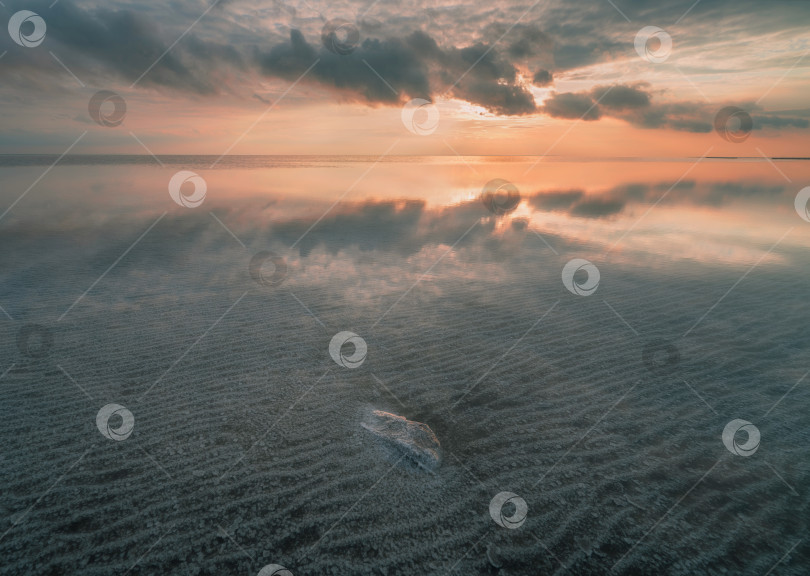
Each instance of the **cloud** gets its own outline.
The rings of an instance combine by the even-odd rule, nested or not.
[[[785,117],[774,115],[757,115],[753,117],[754,123],[754,129],[771,128],[779,128],[792,127],[804,129],[810,127],[810,122],[807,118],[789,117]]]
[[[307,42],[301,31],[292,29],[289,41],[277,44],[259,58],[262,73],[269,76],[295,80],[317,61],[306,82],[315,81],[341,91],[344,97],[355,97],[371,103],[395,103],[401,101],[401,95],[391,89],[389,85],[413,97],[430,98],[431,94],[428,69],[421,61],[438,48],[431,39],[417,32],[405,39],[394,38],[386,40],[366,39],[353,54],[341,55],[335,54],[318,45],[314,46]],[[384,81],[377,77],[375,71]]]
[[[387,3],[376,6],[379,19],[361,18],[357,24],[362,39],[356,50],[346,55],[333,54],[320,43],[320,17],[307,16],[279,1],[260,5],[234,0],[222,1],[195,27],[188,29],[205,8],[199,1],[178,0],[170,13],[145,3],[112,1],[101,5],[78,5],[70,0],[63,0],[50,7],[50,0],[8,0],[9,11],[26,8],[48,15],[48,50],[19,50],[5,33],[0,40],[0,50],[8,50],[0,70],[7,91],[61,92],[65,74],[52,74],[56,65],[47,51],[53,51],[86,85],[111,87],[115,80],[128,84],[140,79],[137,86],[194,96],[218,96],[229,93],[260,100],[255,85],[265,77],[295,81],[318,59],[318,63],[301,82],[324,89],[315,97],[396,106],[412,98],[434,99],[449,94],[503,116],[547,115],[556,118],[593,120],[616,117],[638,127],[705,133],[711,131],[715,108],[703,102],[663,101],[663,92],[643,83],[607,85],[580,92],[554,92],[540,107],[536,105],[531,87],[547,87],[590,64],[635,62],[632,44],[633,29],[627,27],[611,4],[574,0],[557,5],[532,21],[530,15],[515,25],[522,12],[512,5],[408,7]],[[810,12],[808,3],[777,1],[778,12],[751,0],[699,3],[690,13],[692,32],[679,46],[693,51],[715,35],[698,33],[718,30],[717,24],[733,14],[760,15],[720,31],[736,38],[747,31],[760,35],[792,29]],[[621,7],[637,21],[676,22],[684,13],[679,3],[659,5],[626,0]],[[733,103],[752,111],[755,129],[808,129],[810,120],[797,115],[766,113],[752,104]],[[788,60],[788,54],[768,61],[769,68]],[[620,26],[605,24],[618,18]]]
[[[559,212],[564,212],[574,216],[588,218],[599,218],[621,213],[627,201],[613,191],[597,195],[587,195],[583,190],[556,191],[552,190],[537,193],[527,198],[528,204],[542,211]]]
[[[341,205],[324,217],[311,229],[313,221],[308,219],[282,221],[273,226],[272,239],[288,246],[295,244],[304,258],[319,246],[329,253],[336,253],[349,247],[356,247],[363,251],[379,250],[396,252],[407,255],[419,252],[425,244],[451,244],[467,232],[472,224],[479,219],[485,218],[467,237],[471,239],[491,234],[495,223],[481,202],[477,200],[433,210],[428,209],[422,200],[402,201],[368,201],[361,203]]]
[[[324,277],[332,283],[346,261],[365,266],[376,273],[385,262],[397,262],[397,275],[422,256],[428,255],[420,274],[453,246],[475,262],[501,262],[526,250],[521,243],[529,232],[527,219],[498,220],[487,211],[480,199],[434,209],[422,200],[341,202],[321,219],[323,205],[292,215],[282,197],[262,196],[239,200],[211,197],[203,211],[172,209],[131,252],[127,248],[157,219],[164,207],[139,205],[124,211],[119,204],[98,205],[95,200],[121,188],[119,182],[99,183],[91,190],[81,178],[73,183],[63,201],[45,202],[8,216],[0,230],[0,243],[15,249],[0,252],[0,265],[9,268],[26,261],[26,269],[5,282],[6,293],[25,293],[44,277],[70,279],[65,285],[71,293],[60,313],[125,251],[127,255],[113,270],[107,280],[139,281],[150,270],[170,279],[185,271],[202,270],[201,261],[213,257],[221,261],[207,269],[198,286],[203,290],[215,290],[217,281],[250,281],[246,269],[251,253],[260,249],[274,250],[303,267],[324,265]],[[529,205],[538,210],[550,210],[592,220],[613,218],[639,203],[652,204],[718,206],[734,204],[756,207],[757,202],[773,206],[776,200],[791,207],[795,187],[752,182],[701,183],[685,180],[675,187],[668,181],[631,183],[596,192],[577,190],[549,190],[523,197]],[[210,209],[249,247],[247,253],[209,214]],[[556,247],[571,246],[570,241],[545,230],[543,236]],[[88,212],[86,200],[94,202],[94,210]],[[159,283],[148,288],[160,290]]]
[[[208,40],[204,41],[193,34],[186,35],[181,46],[166,52],[171,36],[163,33],[162,27],[147,14],[132,10],[101,8],[88,10],[64,0],[49,9],[47,3],[37,2],[24,5],[47,16],[47,42],[51,51],[88,83],[103,80],[108,84],[110,75],[133,82],[148,70],[141,80],[143,86],[160,87],[206,95],[218,93],[221,85],[217,80],[219,72],[227,68],[233,70],[244,69],[246,62],[239,50],[232,45]],[[17,73],[31,77],[45,70],[54,72],[48,55],[39,54],[39,65],[31,66],[30,54],[16,50],[4,34],[3,48],[9,47],[8,60],[4,62],[4,70],[10,65]]]
[[[532,82],[535,86],[544,87],[552,84],[553,79],[552,74],[550,71],[542,69],[536,71],[533,77]]]
[[[255,97],[255,83],[261,76],[295,81],[317,61],[302,83],[328,88],[330,94],[342,100],[360,101],[373,105],[397,105],[413,98],[433,99],[446,92],[500,115],[523,115],[537,112],[528,82],[523,81],[517,60],[546,61],[548,40],[539,28],[522,25],[514,28],[507,39],[499,44],[478,40],[465,45],[439,45],[435,39],[420,29],[389,31],[381,29],[366,37],[352,53],[340,55],[329,51],[318,39],[309,41],[301,29],[289,27],[286,40],[272,33],[257,37],[239,28],[229,12],[240,3],[235,3],[206,15],[205,25],[175,34],[147,10],[139,11],[125,7],[81,7],[67,0],[63,0],[50,9],[43,1],[27,6],[48,14],[48,46],[85,84],[111,85],[111,77],[128,84],[137,81],[141,88],[156,88],[178,93],[209,96],[241,91],[246,99]],[[5,34],[0,45],[9,51],[0,72],[7,80],[10,74],[21,76],[32,84],[52,81],[43,71],[53,72],[54,63],[47,54],[18,51]],[[181,3],[184,12],[192,12],[196,3]]]
[[[662,203],[718,207],[738,202],[745,202],[749,203],[782,201],[789,203],[794,192],[785,186],[760,183],[726,182],[711,182],[700,184],[692,180],[682,180],[675,183],[668,182],[648,183],[628,183],[606,190],[587,193],[582,190],[549,190],[536,192],[526,198],[529,205],[540,211],[567,213],[572,216],[587,218],[602,218],[619,214],[630,204],[645,204]]]
[[[317,59],[318,63],[301,82],[328,88],[337,99],[363,102],[373,105],[398,105],[412,98],[433,99],[446,92],[500,115],[524,115],[537,113],[529,82],[523,80],[521,70],[527,62],[551,65],[550,40],[537,26],[518,25],[500,42],[502,24],[488,22],[483,38],[466,44],[438,44],[435,38],[420,29],[389,30],[383,27],[364,37],[356,50],[343,56],[329,51],[318,40],[308,40],[301,28],[290,27],[286,40],[265,32],[261,38],[240,28],[229,13],[241,5],[235,1],[206,15],[205,26],[182,30],[179,38],[171,28],[172,20],[180,20],[179,16],[158,22],[149,10],[137,11],[126,6],[82,7],[65,0],[50,9],[46,2],[37,1],[25,6],[48,14],[48,42],[52,50],[86,84],[111,86],[111,77],[128,84],[137,81],[139,86],[207,97],[242,91],[245,98],[255,98],[255,82],[262,76],[292,81],[300,77]],[[52,71],[54,64],[45,53],[32,54],[17,50],[5,34],[0,46],[9,50],[0,73],[8,79],[12,73],[31,86],[54,81],[42,71]],[[182,17],[200,7],[194,2],[180,4]],[[8,9],[22,7],[21,1],[12,2]],[[363,21],[364,33],[370,27]]]
[[[373,104],[398,103],[413,98],[432,99],[445,90],[450,89],[455,97],[480,105],[494,113],[502,115],[520,115],[534,113],[536,109],[533,98],[527,87],[518,81],[518,69],[493,46],[480,43],[461,48],[439,46],[435,40],[423,32],[416,31],[403,38],[366,39],[350,54],[334,54],[322,46],[308,43],[301,31],[292,29],[289,41],[277,44],[259,57],[262,72],[266,75],[288,79],[298,78],[317,60],[306,82],[314,81],[338,90],[342,97],[362,100]],[[522,50],[512,45],[507,49]]]
[[[606,117],[616,118],[642,128],[661,129],[698,133],[710,133],[713,129],[713,119],[720,107],[698,102],[655,102],[646,82],[629,85],[616,84],[608,86],[597,86],[586,92],[553,93],[539,108],[541,112],[553,117],[591,121]],[[760,114],[761,108],[753,103],[743,103],[743,107],[751,112],[754,130],[770,128],[809,128],[810,122],[805,118],[775,114]]]
[[[598,86],[587,92],[554,93],[539,109],[552,117],[591,121],[600,119],[604,115],[619,117],[625,112],[649,108],[651,104],[650,94],[644,91],[644,85],[624,85]]]
[[[651,100],[650,95],[642,89],[644,85],[616,85],[612,86],[599,86],[593,89],[590,94],[593,99],[603,108],[617,111],[632,110],[645,108],[650,106]]]
[[[578,216],[590,218],[599,218],[620,213],[623,209],[625,205],[625,201],[606,198],[593,198],[576,203],[570,212],[574,216]]]
[[[529,204],[544,211],[564,211],[568,209],[583,197],[585,193],[581,190],[573,190],[569,191],[550,191],[536,194],[529,197],[528,200]]]
[[[555,93],[548,99],[544,103],[540,108],[543,113],[556,118],[575,119],[581,118],[587,121],[597,120],[602,116],[599,108],[595,103],[590,95],[586,93]]]

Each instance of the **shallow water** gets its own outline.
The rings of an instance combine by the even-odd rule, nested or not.
[[[50,170],[55,157],[0,157],[0,371],[2,463],[0,470],[0,573],[252,574],[273,562],[300,574],[502,574],[703,573],[764,574],[790,551],[778,574],[806,574],[810,565],[808,447],[808,260],[810,225],[798,215],[793,200],[810,178],[810,162],[755,159],[589,159],[518,157],[226,157],[211,168],[217,157],[66,157]],[[372,407],[428,424],[442,444],[442,464],[431,474],[417,474],[386,457],[359,424]],[[206,183],[205,201],[194,209],[174,203],[167,185],[177,170],[195,171]],[[723,429],[736,418],[752,423],[762,436],[755,454],[741,457],[723,444]],[[101,407],[115,402],[131,413],[135,426],[125,440],[111,440],[95,422]],[[525,522],[513,529],[497,524],[489,505],[500,492],[512,492],[527,503]],[[367,344],[367,356],[357,368],[330,356],[330,340],[341,331],[351,331]],[[513,183],[521,202],[501,215],[488,210],[479,195],[494,178]],[[126,420],[110,418],[113,432]]]

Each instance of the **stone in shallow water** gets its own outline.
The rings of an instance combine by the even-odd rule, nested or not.
[[[379,410],[373,410],[360,425],[373,434],[378,441],[397,458],[404,456],[409,463],[428,470],[433,470],[438,466],[441,460],[441,450],[439,441],[431,429],[425,424],[409,420],[400,416]]]

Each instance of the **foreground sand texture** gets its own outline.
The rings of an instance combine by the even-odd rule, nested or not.
[[[256,575],[264,565],[284,565],[294,576],[444,574],[519,576],[542,574],[577,575],[618,574],[726,574],[762,576],[810,531],[808,387],[796,384],[808,368],[807,250],[786,242],[743,280],[693,331],[684,334],[772,245],[729,239],[728,259],[681,259],[664,239],[608,256],[587,232],[582,238],[545,233],[546,246],[520,219],[503,223],[474,202],[413,217],[413,207],[361,202],[321,222],[300,252],[288,246],[323,210],[292,225],[261,214],[262,204],[206,204],[246,245],[242,246],[205,211],[174,209],[59,322],[59,317],[162,213],[129,216],[78,207],[68,221],[31,207],[0,227],[3,306],[14,319],[0,318],[0,420],[0,575]],[[593,296],[574,296],[559,279],[567,260],[587,257],[598,264],[602,282]],[[761,433],[761,446],[750,458],[730,454],[720,435],[735,417],[753,422]],[[264,249],[285,255],[289,274],[280,286],[259,286],[250,273],[251,258]],[[498,492],[514,492],[528,503],[526,521],[512,530],[493,523],[489,503]],[[358,368],[343,367],[329,355],[330,340],[341,331],[353,331],[367,343],[367,357]],[[135,429],[121,442],[103,436],[96,421],[100,408],[113,403],[131,411]],[[21,325],[45,324],[54,336],[49,354],[36,359],[21,354],[15,339]],[[805,576],[809,560],[801,543],[772,575]],[[656,359],[647,344],[663,341],[674,344],[680,354]],[[465,239],[434,266],[466,230]]]

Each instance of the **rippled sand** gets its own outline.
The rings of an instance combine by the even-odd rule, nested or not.
[[[0,469],[0,574],[256,574],[266,563],[284,565],[295,574],[605,574],[611,569],[626,574],[764,574],[808,534],[807,381],[776,405],[807,370],[806,272],[807,256],[798,250],[779,250],[726,295],[751,264],[714,265],[659,256],[653,263],[604,252],[604,247],[548,234],[548,246],[524,225],[496,229],[491,218],[470,209],[446,226],[446,240],[379,247],[372,233],[367,246],[314,243],[303,253],[285,250],[278,228],[221,217],[246,244],[244,248],[205,211],[168,215],[62,319],[56,320],[154,221],[152,217],[92,228],[14,237],[2,260],[3,306],[14,319],[0,318],[2,465]],[[442,464],[427,474],[389,457],[360,425],[370,408],[388,411],[428,425],[442,444]],[[561,283],[561,269],[574,257],[588,258],[600,268],[601,284],[591,297],[574,296]],[[762,444],[752,457],[733,456],[721,442],[722,429],[734,417],[752,421],[762,433]],[[290,272],[279,287],[257,285],[248,271],[251,255],[268,248],[284,255]],[[123,405],[135,416],[132,436],[117,443],[99,434],[95,415],[108,402]],[[503,490],[518,494],[529,506],[525,523],[515,530],[499,527],[489,515],[490,500]],[[367,342],[367,359],[354,370],[337,364],[329,355],[330,339],[346,329]],[[45,325],[54,335],[53,347],[45,358],[26,358],[17,347],[18,329],[29,322]],[[801,542],[773,574],[807,574],[810,557]],[[677,347],[678,356],[648,355],[644,362],[644,347],[663,340]],[[454,249],[448,248],[480,217],[481,221]]]

